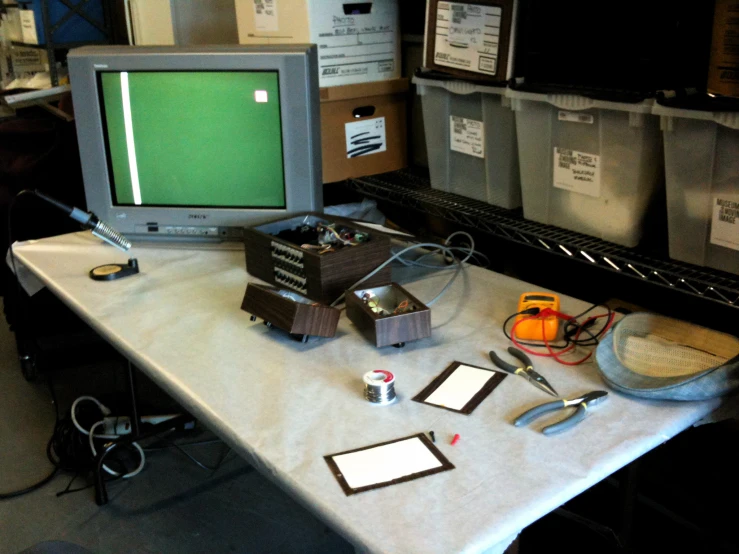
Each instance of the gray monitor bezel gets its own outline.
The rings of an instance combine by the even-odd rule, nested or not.
[[[124,234],[136,236],[150,223],[176,227],[201,226],[238,229],[300,212],[321,211],[323,207],[321,162],[320,111],[316,45],[267,45],[261,46],[161,47],[96,46],[79,48],[69,52],[68,60],[87,207]],[[279,79],[285,185],[285,208],[239,208],[116,206],[112,194],[97,73],[101,72],[122,71],[277,71]],[[239,233],[224,233],[230,237]],[[153,238],[167,238],[157,234]]]

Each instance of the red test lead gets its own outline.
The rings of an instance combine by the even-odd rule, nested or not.
[[[460,439],[460,435],[459,434],[455,434],[451,442],[451,445],[455,446]]]

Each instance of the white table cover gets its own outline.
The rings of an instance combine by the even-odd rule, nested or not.
[[[484,269],[470,267],[432,310],[433,336],[401,348],[376,348],[366,342],[342,313],[336,338],[297,343],[282,332],[251,321],[240,306],[248,279],[242,251],[213,248],[191,249],[136,246],[130,254],[138,258],[142,274],[114,282],[91,281],[87,273],[93,266],[126,261],[127,257],[84,232],[15,245],[17,259],[97,331],[250,462],[362,551],[377,553],[501,553],[523,528],[710,413],[720,402],[678,403],[640,401],[613,393],[578,426],[562,435],[547,438],[538,431],[544,422],[518,429],[510,423],[520,412],[551,398],[522,379],[509,376],[469,417],[409,400],[454,360],[491,368],[487,354],[492,348],[504,352],[509,345],[500,328],[504,318],[516,310],[519,294],[539,288]],[[437,445],[457,469],[346,498],[322,456],[431,430],[435,430]],[[535,366],[564,397],[605,387],[593,364],[569,368],[539,357]],[[396,374],[399,403],[386,407],[373,406],[362,397],[362,375],[371,369],[387,369]],[[420,300],[432,298],[448,279],[449,273],[432,273],[409,282],[399,270],[397,279]],[[588,304],[562,296],[562,310],[574,315]],[[462,437],[456,447],[448,444],[456,432]]]

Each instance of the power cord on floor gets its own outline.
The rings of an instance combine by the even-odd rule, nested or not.
[[[77,479],[87,476],[94,470],[96,455],[95,440],[114,440],[120,435],[95,433],[96,426],[106,423],[104,419],[92,425],[89,431],[85,429],[80,420],[79,406],[84,402],[94,404],[104,417],[110,414],[110,410],[96,399],[88,396],[80,397],[74,402],[67,416],[63,418],[59,415],[58,405],[51,377],[47,374],[47,381],[55,412],[55,421],[53,433],[46,446],[47,458],[54,468],[47,476],[32,485],[19,490],[0,494],[0,501],[19,497],[39,489],[48,483],[61,472],[73,474],[65,489],[57,493],[57,497],[85,490],[93,486],[93,483],[72,489],[72,485]],[[230,448],[221,455],[215,466],[206,465],[186,451],[186,447],[223,442],[218,439],[180,444],[159,435],[157,436],[168,443],[167,448],[176,448],[192,462],[204,470],[213,472],[219,468],[231,452]],[[156,451],[164,448],[145,449],[133,442],[140,459],[138,467],[130,472],[114,470],[104,465],[110,475],[105,482],[110,482],[135,476],[144,468],[144,450]],[[86,416],[94,418],[89,412]]]
[[[105,418],[111,415],[111,410],[95,398],[91,396],[81,396],[74,401],[70,410],[70,416],[74,425],[79,432],[87,437],[87,443],[93,459],[97,456],[97,451],[94,443],[95,439],[103,439],[114,440],[120,438],[121,435],[113,433],[109,434],[99,434],[95,433],[95,429],[106,424]],[[76,415],[79,404],[84,401],[95,403],[101,413],[103,418],[92,425],[89,430],[85,429],[79,422]],[[112,469],[108,465],[103,464],[103,469],[109,474],[115,477],[120,477],[126,479],[131,478],[139,474],[143,469],[145,465],[145,455],[143,450],[137,442],[132,442],[130,446],[137,450],[139,457],[139,464],[133,471],[122,474]]]

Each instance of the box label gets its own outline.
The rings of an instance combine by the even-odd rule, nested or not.
[[[713,244],[739,251],[739,195],[722,195],[714,198],[710,242]]]
[[[562,148],[554,147],[554,187],[594,197],[600,197],[601,190],[600,173],[600,160],[598,155],[590,154]]]
[[[27,44],[39,44],[36,27],[35,16],[33,10],[20,10],[20,21],[21,25],[22,41]]]
[[[384,117],[358,121],[345,124],[346,142],[347,158],[352,158],[385,152],[387,148],[385,121]]]
[[[492,75],[496,75],[502,12],[501,7],[453,2],[438,2],[437,13],[434,61],[439,65]]]
[[[370,3],[311,2],[310,41],[317,44],[319,61],[319,85],[325,87],[400,78],[400,68],[397,61],[399,56],[398,11],[397,3],[386,0],[376,0]]]
[[[279,30],[278,25],[277,0],[253,0],[254,4],[255,20],[255,27],[257,31],[267,32]]]
[[[10,50],[13,70],[16,74],[49,71],[47,55],[45,51],[37,48],[14,48]]]
[[[450,116],[450,150],[459,152],[480,158],[484,158],[484,131],[483,122],[456,116]]]
[[[589,114],[585,114],[577,112],[572,112],[560,110],[558,113],[558,117],[559,121],[564,121],[589,124],[594,124],[594,116]]]

